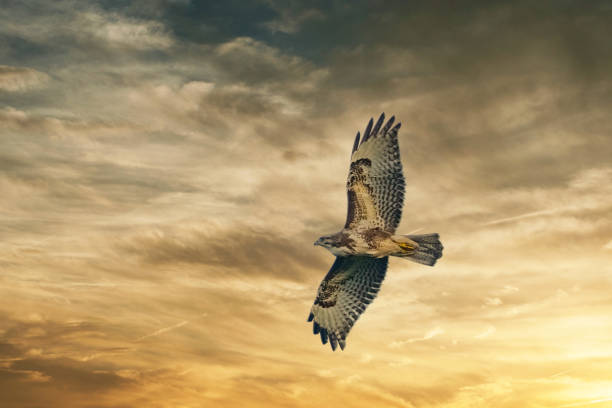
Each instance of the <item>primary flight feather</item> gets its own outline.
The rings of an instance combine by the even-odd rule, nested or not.
[[[432,267],[442,255],[443,247],[437,234],[413,235],[396,235],[395,230],[399,224],[402,212],[405,184],[399,152],[398,135],[401,123],[394,124],[394,116],[383,125],[385,117],[384,112],[375,124],[370,120],[362,137],[357,133],[353,147],[347,183],[348,207],[346,223],[342,230],[334,234],[320,237],[315,243],[327,249],[337,257],[331,268],[319,286],[308,320],[313,322],[313,332],[320,335],[323,345],[329,341],[333,351],[339,346],[344,350],[347,335],[360,314],[364,312],[368,304],[376,297],[386,273],[389,256],[396,256],[409,259]]]

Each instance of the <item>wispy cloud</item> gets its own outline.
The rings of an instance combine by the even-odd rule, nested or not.
[[[412,338],[401,341],[394,341],[389,344],[389,347],[394,348],[400,347],[404,345],[428,340],[445,333],[444,329],[437,327],[425,333],[424,337]]]
[[[172,330],[174,330],[189,324],[189,321],[183,321],[174,325],[162,328],[155,331],[151,333],[144,335],[134,341],[139,342],[145,339],[152,337],[158,336]]]
[[[478,334],[473,337],[476,339],[482,339],[490,336],[494,333],[496,332],[496,328],[494,326],[490,325],[485,330]]]
[[[49,80],[49,75],[31,68],[0,65],[0,91],[21,92],[37,88],[43,86],[45,82]]]
[[[31,0],[0,9],[0,192],[0,393],[6,406],[20,408],[49,404],[86,408],[95,393],[97,407],[171,406],[387,406],[432,408],[586,404],[605,404],[610,384],[610,276],[612,170],[609,114],[612,102],[609,7],[598,2],[551,4],[464,3],[460,9],[434,4],[303,4],[274,1],[230,3],[175,1],[117,3]],[[346,213],[345,185],[351,143],[356,132],[382,111],[401,120],[400,150],[407,181],[404,214],[398,233],[439,232],[446,254],[434,269],[393,259],[380,294],[356,324],[341,355],[320,347],[304,322],[319,283],[334,257],[311,244],[317,237],[342,227]]]
[[[88,12],[80,15],[83,27],[104,42],[117,46],[132,47],[138,49],[160,48],[162,49],[170,47],[173,43],[173,39],[167,31],[163,24],[157,21],[146,21],[128,18],[122,16],[117,14],[105,14]]]
[[[560,405],[559,408],[579,407],[583,406],[587,406],[591,405],[604,403],[607,402],[612,401],[612,397],[608,398],[604,398],[596,399],[580,402]]]
[[[515,216],[503,218],[495,220],[490,221],[483,224],[485,226],[493,225],[515,221],[524,219],[528,218],[537,217],[545,215],[557,214],[568,209],[558,208],[557,209],[553,209],[531,212]]]

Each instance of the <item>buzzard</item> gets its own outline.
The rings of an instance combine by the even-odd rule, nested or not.
[[[337,257],[319,287],[307,321],[313,321],[313,332],[320,335],[323,344],[329,342],[333,351],[339,346],[344,350],[347,335],[360,315],[377,295],[387,270],[389,256],[396,256],[431,266],[441,257],[443,248],[437,233],[421,235],[396,235],[395,230],[400,222],[403,204],[405,185],[399,152],[398,139],[399,122],[394,126],[394,117],[390,118],[383,127],[385,117],[384,112],[375,124],[370,120],[361,139],[358,131],[353,147],[347,184],[348,202],[347,218],[343,229],[336,233],[320,237],[314,244],[327,249]]]

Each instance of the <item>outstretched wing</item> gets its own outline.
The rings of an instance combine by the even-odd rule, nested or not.
[[[354,143],[347,183],[348,203],[348,210],[345,228],[353,228],[361,227],[369,229],[378,227],[389,232],[394,232],[400,222],[403,203],[405,185],[399,151],[397,134],[401,124],[396,124],[393,128],[394,116],[381,128],[385,117],[383,112],[372,129],[373,119],[370,120],[361,140],[358,132]]]
[[[364,312],[368,304],[376,297],[386,273],[388,262],[388,257],[380,258],[351,256],[347,257],[337,257],[334,263],[320,285],[309,316],[308,321],[313,321],[313,331],[315,335],[320,334],[322,343],[326,344],[328,339],[334,351],[338,344],[344,349],[347,335],[360,314]]]

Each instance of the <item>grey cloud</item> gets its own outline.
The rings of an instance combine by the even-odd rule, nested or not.
[[[98,13],[86,13],[79,16],[83,21],[82,25],[95,37],[114,46],[141,49],[162,49],[170,47],[173,42],[162,23],[155,21],[145,21],[126,18],[119,15],[102,15]]]
[[[310,271],[315,270],[322,273],[329,267],[328,263],[316,254],[308,237],[300,236],[286,237],[274,229],[266,230],[257,229],[246,225],[236,224],[226,229],[202,227],[185,231],[159,231],[133,236],[118,244],[119,250],[153,265],[178,263],[197,264],[212,267],[217,271],[225,271],[231,275],[266,276],[282,279],[303,281]],[[208,275],[213,275],[212,271],[204,271]],[[303,249],[310,248],[309,252]]]
[[[0,83],[14,90],[0,93],[3,149],[0,154],[2,307],[26,316],[5,318],[0,334],[2,389],[14,389],[13,406],[35,407],[54,400],[67,406],[139,406],[153,401],[174,406],[207,403],[241,407],[259,393],[262,405],[309,405],[483,406],[492,401],[511,408],[532,401],[548,406],[566,403],[552,397],[563,385],[579,393],[592,377],[607,382],[605,361],[587,357],[558,358],[584,349],[606,355],[609,251],[603,248],[610,240],[610,143],[611,65],[609,9],[604,2],[466,3],[460,7],[443,2],[251,3],[170,2],[59,2],[11,3],[0,11]],[[446,248],[443,261],[432,270],[394,260],[381,294],[356,328],[341,365],[334,365],[310,336],[304,321],[318,283],[331,263],[331,255],[312,246],[313,239],[342,225],[346,206],[344,186],[351,143],[356,131],[381,110],[403,122],[399,143],[408,184],[402,231],[440,232]],[[562,375],[543,382],[524,371],[551,376],[574,364],[581,366],[571,381]],[[423,341],[408,342],[438,327],[445,333]],[[48,320],[28,319],[28,312],[45,313]],[[366,365],[358,360],[365,350],[373,356]],[[91,392],[108,396],[107,400],[91,401]],[[405,373],[418,373],[407,387]],[[61,383],[75,391],[60,394]]]
[[[172,45],[172,39],[165,29],[162,23],[156,21],[134,18],[115,13],[105,11],[92,2],[75,3],[70,1],[60,1],[52,3],[39,2],[36,8],[25,8],[20,4],[13,4],[10,14],[6,12],[1,15],[5,22],[0,33],[7,36],[16,37],[34,44],[53,44],[54,40],[64,40],[64,45],[55,44],[54,49],[65,52],[84,46],[95,47],[89,51],[99,51],[107,47],[126,47],[135,49],[166,48]]]
[[[298,2],[294,2],[288,6],[284,3],[278,3],[279,9],[280,17],[276,19],[262,23],[262,25],[273,33],[280,32],[288,34],[293,34],[300,30],[302,24],[303,24],[309,20],[314,20],[325,19],[325,14],[321,11],[315,8],[308,8],[301,10],[296,10],[297,6],[302,5]]]
[[[12,92],[21,92],[41,86],[48,80],[48,76],[44,73],[30,68],[22,67],[16,67],[4,65],[0,65],[0,90]]]
[[[229,74],[230,78],[259,85],[266,85],[270,84],[277,85],[284,84],[290,80],[298,80],[303,81],[317,74],[315,66],[308,61],[293,55],[284,54],[277,49],[266,44],[248,37],[241,37],[219,45],[215,51],[217,57],[216,62],[220,67],[220,73]],[[288,86],[299,86],[299,83],[292,83]]]
[[[4,177],[7,182],[7,195],[18,195],[27,190],[30,194],[30,201],[21,205],[21,209],[39,210],[46,209],[48,214],[62,214],[67,210],[95,212],[101,215],[109,212],[115,212],[139,205],[164,194],[181,191],[186,192],[195,191],[194,187],[179,180],[179,176],[167,172],[154,169],[121,166],[113,163],[97,161],[82,161],[75,158],[69,161],[59,157],[46,156],[41,152],[37,155],[29,155],[37,159],[37,165],[25,164],[22,160],[11,157],[3,163],[2,168],[5,172]]]
[[[337,49],[332,55],[325,85],[349,100],[367,97],[367,101],[348,104],[354,110],[367,104],[379,111],[390,105],[404,123],[402,137],[414,146],[401,146],[410,164],[439,162],[432,179],[453,172],[472,182],[478,180],[484,188],[563,183],[569,174],[583,168],[589,159],[602,163],[609,154],[610,145],[600,136],[610,132],[604,106],[610,105],[610,85],[605,68],[611,64],[610,49],[600,34],[609,29],[605,14],[570,3],[562,7],[553,7],[549,2],[533,8],[533,15],[525,8],[495,3],[460,10],[429,7],[425,4],[397,5],[381,10],[374,7],[367,21],[360,23],[359,45]],[[594,72],[573,69],[576,64],[592,67]],[[546,23],[542,23],[542,15],[547,14]]]
[[[610,48],[605,44],[603,32],[609,32],[605,2],[594,3],[585,9],[579,2],[540,2],[537,6],[527,2],[508,4],[496,2],[473,2],[460,8],[446,7],[431,3],[410,3],[396,2],[392,5],[371,7],[367,20],[358,25],[357,40],[368,46],[372,44],[386,44],[394,48],[411,50],[427,61],[436,63],[430,65],[428,73],[434,77],[442,73],[446,77],[460,77],[475,82],[484,77],[529,72],[537,78],[542,74],[547,75],[553,67],[563,70],[564,65],[550,64],[554,61],[581,64],[592,67],[605,66],[610,63]],[[580,69],[575,72],[584,80],[598,80],[606,77],[585,75]],[[541,58],[542,54],[553,59]],[[544,72],[536,68],[547,68]]]
[[[123,124],[77,121],[30,114],[10,108],[2,111],[0,115],[7,126],[3,132],[7,142],[0,167],[3,171],[2,178],[8,183],[7,192],[24,190],[32,192],[28,205],[36,208],[38,198],[45,201],[45,205],[53,205],[58,212],[63,207],[81,208],[89,206],[102,210],[131,203],[141,203],[168,192],[192,192],[198,189],[187,181],[183,181],[178,172],[160,168],[153,162],[142,165],[134,165],[126,161],[115,161],[113,142],[126,145],[134,144],[139,145],[138,137],[126,139],[123,134],[131,132],[138,133],[138,128]],[[109,148],[106,155],[92,155],[91,146],[102,142]],[[15,135],[22,132],[30,137],[24,138]],[[160,140],[162,146],[168,141]],[[150,144],[148,148],[154,148],[155,144]]]

